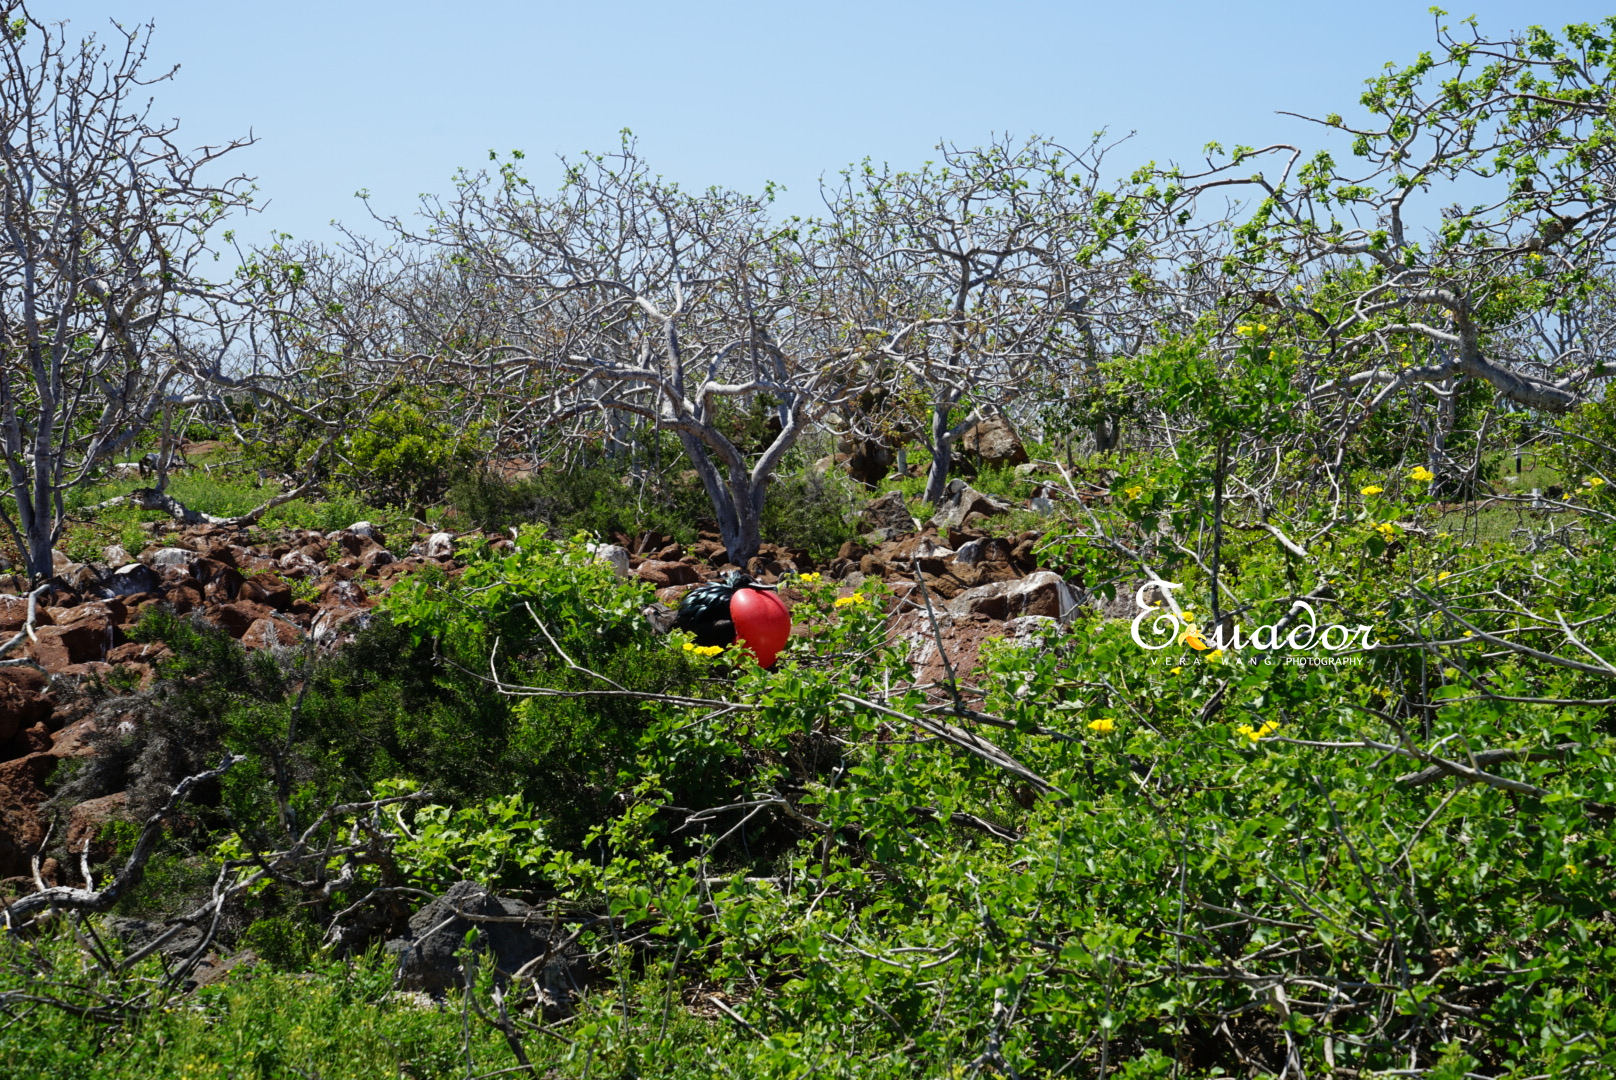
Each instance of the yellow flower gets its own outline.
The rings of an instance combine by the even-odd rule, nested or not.
[[[1135,484],[1124,488],[1124,494],[1130,499],[1139,499],[1143,493],[1144,489],[1142,485]]]
[[[696,647],[694,643],[688,641],[683,644],[683,649],[686,651],[693,651]]]
[[[1253,332],[1253,327],[1248,325],[1239,325],[1234,328],[1234,333],[1238,336],[1250,336]]]
[[[1369,485],[1361,488],[1361,494],[1367,496],[1377,495],[1384,492],[1384,487],[1376,485]]]
[[[1186,610],[1182,612],[1181,618],[1186,622],[1193,622],[1197,616],[1193,610]]]
[[[855,593],[845,597],[836,598],[833,607],[840,608],[850,605],[865,603],[865,596],[861,593]]]
[[[1584,485],[1595,489],[1605,484],[1606,481],[1601,477],[1597,476],[1589,476],[1584,479]]]
[[[1468,638],[1473,636],[1473,632],[1469,630],[1465,630],[1463,636]]]
[[[1578,874],[1578,869],[1575,864],[1568,863],[1566,866],[1565,871],[1568,876],[1574,876]]]
[[[1181,666],[1176,666],[1170,669],[1170,673],[1174,675],[1180,674],[1183,670]]]
[[[1088,722],[1087,728],[1100,734],[1110,734],[1115,728],[1115,723],[1113,719],[1109,718],[1099,718]]]
[[[1533,252],[1528,255],[1528,260],[1536,262],[1541,262],[1543,258],[1542,254],[1538,252]]]
[[[1434,473],[1423,466],[1417,466],[1407,474],[1410,479],[1420,482],[1428,482],[1434,479]]]
[[[1264,722],[1261,726],[1255,728],[1250,725],[1241,725],[1236,729],[1239,734],[1243,735],[1253,742],[1255,742],[1276,732],[1280,726],[1278,722],[1270,720]]]
[[[1223,654],[1223,649],[1217,648],[1207,654],[1207,659],[1210,661],[1219,661]]]
[[[821,579],[821,574],[816,571],[811,573],[801,574],[798,579],[801,584],[817,584]]]
[[[1394,539],[1401,531],[1399,526],[1393,522],[1384,522],[1374,527],[1377,532],[1387,541]]]
[[[1439,583],[1445,580],[1452,575],[1450,571],[1442,571],[1437,574],[1436,579]]]

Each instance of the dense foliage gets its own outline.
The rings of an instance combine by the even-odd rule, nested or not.
[[[1439,32],[1439,50],[1372,82],[1358,127],[1332,114],[1362,174],[1294,147],[1211,149],[1207,172],[1150,166],[1104,190],[1098,143],[1075,156],[1044,140],[948,153],[922,171],[850,170],[822,222],[771,220],[766,198],[684,193],[649,172],[633,146],[569,165],[560,195],[537,193],[518,155],[462,182],[422,236],[392,220],[397,245],[251,252],[240,285],[260,306],[261,349],[234,371],[182,369],[198,392],[119,445],[154,452],[139,491],[65,430],[83,476],[55,491],[64,555],[92,562],[114,541],[133,551],[197,511],[258,531],[378,522],[399,555],[432,529],[460,560],[397,581],[335,651],[314,642],[250,652],[208,623],[154,606],[134,636],[169,648],[154,685],[95,684],[99,714],[134,717],[93,735],[95,753],[53,775],[53,811],[126,790],[130,820],[109,822],[85,866],[127,886],[109,913],[41,912],[0,944],[0,1056],[26,1076],[586,1076],[1599,1077],[1616,1072],[1616,925],[1610,917],[1616,788],[1616,411],[1610,403],[1613,21],[1497,41]],[[978,453],[974,484],[1019,509],[972,523],[1008,535],[1036,522],[1037,558],[1081,592],[1074,612],[1004,627],[972,671],[915,683],[937,599],[835,556],[863,527],[849,474],[904,447],[915,459],[876,480],[930,515],[971,426],[988,416],[1020,429],[1027,457]],[[766,540],[849,574],[785,573],[798,631],[776,667],[658,630],[650,582],[616,572],[600,543],[694,544],[702,535],[743,567]],[[521,897],[583,957],[591,979],[565,1004],[487,963],[488,926],[466,934],[456,985],[437,999],[395,993],[383,945],[418,905],[467,880]],[[185,988],[190,963],[139,955],[109,916],[197,924],[259,959],[214,987]],[[1423,234],[1412,201],[1454,183],[1491,201],[1437,209]],[[208,459],[167,476],[175,430],[213,437]],[[44,575],[34,530],[13,540],[32,577]],[[1212,216],[1205,205],[1234,189],[1251,199]]]

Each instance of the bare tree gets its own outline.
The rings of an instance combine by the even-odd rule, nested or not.
[[[0,505],[0,519],[26,557],[29,574],[37,579],[53,573],[51,550],[63,526],[65,492],[95,475],[98,465],[129,446],[164,408],[191,404],[207,396],[174,360],[228,320],[228,295],[200,275],[210,236],[224,215],[249,204],[245,177],[205,180],[221,156],[251,140],[186,152],[176,142],[176,125],[154,121],[145,88],[172,76],[143,74],[151,28],[114,31],[112,45],[70,41],[61,25],[46,25],[19,3],[4,3],[0,53],[0,422],[0,450],[7,471],[7,497]]]
[[[866,165],[844,172],[841,185],[825,194],[830,214],[824,255],[837,270],[837,299],[850,334],[864,348],[871,380],[885,387],[890,400],[919,412],[921,438],[933,456],[924,497],[934,502],[943,495],[957,440],[984,416],[1005,410],[1064,370],[1090,371],[1106,349],[1112,318],[1138,306],[1128,288],[1129,268],[1138,261],[1127,245],[1109,245],[1095,215],[1102,210],[1100,169],[1105,149],[1098,137],[1077,153],[1040,138],[1017,144],[1005,137],[982,148],[939,147],[941,161],[910,172]]]
[[[743,564],[758,551],[765,490],[785,454],[841,393],[851,352],[832,331],[829,313],[821,310],[803,233],[770,221],[767,200],[715,189],[693,196],[651,174],[630,141],[618,152],[569,164],[560,195],[540,195],[512,159],[496,175],[465,175],[452,202],[428,204],[429,229],[414,232],[395,219],[389,223],[399,235],[436,249],[480,289],[489,330],[470,339],[458,334],[440,342],[444,370],[460,370],[465,386],[514,398],[509,411],[545,425],[564,425],[605,445],[621,415],[637,417],[675,433],[711,501],[730,560]],[[736,435],[737,413],[760,405],[769,409],[775,434],[761,450],[752,453]]]

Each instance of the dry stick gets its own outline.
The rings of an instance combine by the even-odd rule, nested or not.
[[[943,643],[938,622],[921,569],[919,555],[913,557],[915,580],[925,602],[926,610],[931,624],[938,653],[948,677],[947,687],[954,701],[956,711],[964,708],[958,685],[957,676]]]
[[[64,887],[46,889],[16,900],[4,910],[7,929],[16,929],[15,919],[29,916],[42,909],[57,908],[96,912],[108,910],[130,889],[138,883],[163,827],[163,823],[198,784],[221,777],[244,758],[227,753],[220,765],[211,770],[185,778],[175,788],[163,806],[148,818],[124,866],[107,887],[99,891]]]

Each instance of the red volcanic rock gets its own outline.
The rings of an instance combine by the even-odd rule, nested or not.
[[[57,763],[57,758],[45,753],[31,753],[23,757],[0,763],[0,877],[18,877],[30,874],[30,857],[36,853],[46,833],[46,822],[37,809],[47,796],[43,786]]]
[[[233,603],[221,605],[211,611],[211,619],[233,637],[242,638],[256,621],[272,618],[274,610],[265,605],[245,600],[239,600]]]
[[[27,619],[28,601],[26,596],[0,595],[0,633],[9,635],[23,628]],[[52,624],[54,620],[44,606],[36,603],[35,624],[36,628]]]
[[[271,618],[261,618],[254,621],[240,638],[243,646],[252,649],[271,648],[296,644],[303,636],[302,630],[284,620]]]
[[[237,599],[261,604],[283,612],[290,608],[292,601],[291,586],[275,575],[258,575],[246,579],[238,593]]]
[[[87,800],[70,808],[68,814],[67,846],[69,851],[76,853],[89,849],[92,861],[106,859],[114,853],[113,846],[109,841],[98,841],[102,828],[107,822],[123,819],[128,799],[127,792],[118,792],[109,795]]]
[[[651,582],[660,589],[671,586],[697,584],[702,580],[700,572],[694,567],[684,563],[673,561],[649,560],[640,564],[634,572],[637,576]]]
[[[328,582],[321,590],[317,602],[319,608],[323,610],[338,607],[368,607],[372,603],[361,585],[351,579]]]
[[[49,719],[54,704],[46,692],[48,684],[44,674],[29,668],[15,667],[0,670],[0,744],[8,742],[22,730]]]
[[[48,737],[44,752],[58,758],[91,756],[94,752],[90,740],[98,730],[97,720],[92,716],[87,716],[70,723]]]

